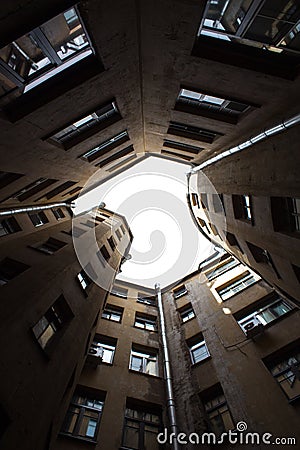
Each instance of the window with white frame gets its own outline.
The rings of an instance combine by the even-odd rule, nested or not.
[[[31,221],[35,227],[38,227],[43,225],[49,222],[49,221],[44,211],[38,211],[34,212],[28,213],[28,215]]]
[[[248,272],[245,272],[245,273],[233,280],[229,283],[225,285],[221,286],[216,289],[218,294],[221,298],[224,301],[228,299],[234,295],[242,291],[248,287],[256,283],[257,279],[253,275]]]
[[[134,326],[148,331],[156,331],[157,329],[157,318],[154,316],[136,312]]]
[[[293,310],[295,308],[285,299],[284,299],[277,294],[273,294],[268,300],[263,300],[253,305],[244,312],[235,313],[235,317],[243,331],[247,333],[248,330],[253,328],[253,327],[261,325],[265,326],[269,324]]]
[[[104,319],[106,319],[111,321],[120,323],[121,322],[124,309],[120,307],[118,307],[114,305],[106,304],[101,316]]]
[[[133,370],[133,371],[151,375],[158,376],[158,355],[157,350],[153,349],[148,349],[133,345],[131,350],[130,361],[129,369]]]
[[[90,347],[89,351],[89,355],[97,356],[101,357],[101,359],[102,363],[111,364],[113,363],[114,356],[116,351],[117,339],[115,338],[110,337],[106,336],[96,335]]]
[[[177,299],[188,293],[188,292],[185,285],[182,285],[177,288],[173,290],[173,295],[175,299]]]
[[[198,363],[210,357],[210,354],[203,336],[200,332],[200,334],[189,339],[187,342],[189,349],[191,360],[193,365]]]
[[[59,208],[52,208],[52,211],[56,219],[59,220],[65,218],[65,215],[61,208],[57,207]]]
[[[22,230],[19,224],[15,218],[13,217],[7,217],[9,218],[3,219],[0,222],[0,237],[6,235],[15,233]]]
[[[239,261],[234,258],[230,258],[223,261],[218,265],[218,266],[213,269],[212,269],[205,273],[205,274],[209,281],[225,273],[229,270],[239,265]]]
[[[195,312],[190,302],[188,305],[186,305],[178,310],[179,313],[182,321],[184,324],[195,317]]]
[[[89,394],[82,392],[75,391],[61,429],[61,433],[77,438],[83,438],[95,442],[97,438],[101,418],[104,405],[105,393],[96,392],[93,396],[89,391]]]
[[[92,282],[92,281],[85,271],[83,270],[82,270],[78,273],[77,278],[83,290],[85,291]]]

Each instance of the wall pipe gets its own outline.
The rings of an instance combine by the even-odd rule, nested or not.
[[[54,203],[36,206],[28,206],[20,208],[14,208],[4,209],[0,210],[0,217],[2,216],[11,215],[29,212],[36,211],[38,211],[50,209],[55,207],[66,206],[64,207],[74,208],[75,204],[73,202],[69,203],[65,202],[56,202],[58,203]]]
[[[179,444],[177,440],[178,432],[178,427],[176,417],[175,398],[174,400],[173,385],[171,371],[171,365],[169,355],[168,345],[166,333],[166,329],[164,313],[162,302],[162,297],[160,285],[159,283],[155,283],[155,288],[157,296],[160,321],[161,333],[163,349],[164,367],[165,378],[166,382],[167,398],[167,406],[170,423],[170,427],[173,438],[172,442],[172,446],[174,450],[180,450]]]

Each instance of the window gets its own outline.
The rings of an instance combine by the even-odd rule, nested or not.
[[[102,313],[102,318],[105,319],[115,322],[121,323],[123,313],[124,309],[120,307],[113,305],[107,304],[104,309]]]
[[[296,265],[292,264],[292,267],[298,281],[300,284],[300,267]]]
[[[271,256],[268,251],[246,241],[248,247],[255,261],[256,262],[265,264],[271,267],[271,268],[275,273],[278,278],[281,278],[278,272]]]
[[[17,221],[14,217],[10,217],[6,219],[2,219],[0,222],[0,237],[6,235],[15,233],[22,230],[21,229],[21,228]]]
[[[269,356],[264,359],[265,364],[283,391],[289,401],[292,402],[300,398],[300,348],[299,341],[297,341]]]
[[[100,248],[100,252],[103,257],[106,260],[104,261],[108,261],[110,257],[110,255],[105,245],[104,245]]]
[[[247,308],[235,314],[234,316],[237,321],[239,325],[246,334],[255,327],[264,327],[269,324],[288,313],[294,309],[287,300],[284,299],[275,293],[271,297],[269,296],[265,299],[263,299]]]
[[[203,393],[199,394],[203,403],[205,411],[209,426],[209,431],[213,432],[217,436],[234,429],[234,422],[231,415],[224,393],[220,384],[217,384]]]
[[[87,35],[76,7],[72,7],[63,13],[58,15],[45,23],[0,49],[0,70],[2,74],[1,85],[1,90],[7,93],[19,87],[20,93],[26,92],[35,87],[91,54],[93,53],[90,41]]]
[[[124,235],[126,234],[126,232],[125,228],[123,224],[121,224],[120,227]]]
[[[0,286],[5,284],[7,283],[30,267],[29,265],[25,264],[10,258],[6,257],[0,263]]]
[[[198,208],[200,207],[199,203],[199,199],[197,194],[195,193],[191,193],[190,196],[192,205],[195,206],[199,207]]]
[[[58,332],[63,329],[66,325],[74,316],[63,295],[61,295],[46,312],[36,324],[32,328],[33,333],[36,339],[42,348],[46,348]]]
[[[201,228],[206,230],[207,234],[210,234],[211,232],[209,228],[209,227],[205,221],[206,220],[204,220],[199,217],[197,217],[198,222]]]
[[[28,213],[28,215],[31,221],[35,227],[38,227],[43,225],[49,222],[49,221],[44,211],[38,211],[36,212]]]
[[[111,150],[115,148],[125,142],[129,140],[129,136],[127,132],[128,131],[124,131],[103,142],[98,146],[86,152],[82,155],[81,154],[81,158],[88,161],[89,162],[91,162],[102,156]]]
[[[24,175],[22,174],[20,174],[9,172],[0,171],[0,189],[4,188],[5,187],[18,179]]]
[[[137,297],[137,301],[138,303],[142,303],[149,306],[155,306],[156,308],[157,302],[156,297],[154,296],[148,296],[147,294],[141,293],[139,292]]]
[[[128,289],[124,288],[120,286],[114,285],[111,291],[111,295],[113,295],[122,298],[127,298],[128,293]]]
[[[116,235],[119,241],[121,240],[122,236],[122,235],[119,229],[116,230]]]
[[[173,151],[161,149],[161,154],[169,155],[178,159],[182,159],[187,161],[191,161],[194,157],[189,155],[187,155]]]
[[[272,216],[274,231],[282,232],[287,233],[293,233],[295,236],[300,237],[300,198],[271,197],[271,208]]]
[[[251,202],[252,204],[251,196],[247,195],[232,195],[232,196],[234,215],[236,219],[247,221],[253,224],[253,218],[252,207]]]
[[[63,423],[61,433],[80,438],[84,438],[95,442],[97,437],[105,399],[105,393],[102,392],[88,393],[83,392],[76,390]]]
[[[49,200],[56,196],[57,196],[62,192],[66,190],[70,187],[76,184],[78,182],[72,181],[66,181],[60,185],[43,195],[37,199],[35,200],[38,201],[45,198]]]
[[[68,245],[66,243],[54,238],[50,237],[46,242],[33,247],[34,246],[31,247],[44,253],[47,254],[51,255],[66,245]]]
[[[217,96],[193,90],[185,89],[181,89],[175,105],[175,109],[181,111],[193,114],[202,115],[211,118],[235,124],[237,123],[240,117],[250,109],[250,104],[239,101],[226,99]]]
[[[163,145],[165,147],[166,147],[183,151],[190,153],[194,155],[198,155],[200,151],[204,150],[203,149],[203,147],[200,147],[184,143],[176,141],[168,140],[170,139],[165,139]]]
[[[161,415],[160,408],[147,404],[141,404],[141,402],[127,401],[125,415],[123,435],[122,444],[122,448],[136,450],[140,449],[159,450],[160,446],[157,441],[157,436],[161,427]]]
[[[206,210],[210,209],[208,207],[208,203],[207,194],[205,193],[201,193],[200,196],[201,201],[201,205],[203,209],[208,209]]]
[[[56,182],[57,180],[45,178],[40,178],[35,181],[29,184],[20,190],[11,195],[10,198],[16,199],[20,201],[21,202],[31,197]]]
[[[116,349],[117,341],[117,339],[111,337],[98,335],[95,335],[95,337],[91,346],[89,350],[89,355],[91,355],[100,356],[101,358],[102,363],[112,364],[113,362],[114,357]]]
[[[120,119],[121,117],[115,101],[108,102],[110,103],[99,106],[99,108],[78,119],[52,134],[52,135],[45,137],[44,139],[66,150],[82,141],[96,132],[105,128]]]
[[[225,232],[224,230],[224,234],[228,245],[231,246],[236,247],[241,251],[239,252],[244,253],[241,247],[234,234],[233,234],[229,232]]]
[[[218,137],[222,136],[222,134],[218,132],[210,130],[204,129],[194,126],[176,122],[171,121],[168,130],[168,134],[171,134],[201,141],[212,144]]]
[[[78,273],[77,278],[83,290],[85,291],[92,282],[92,281],[85,271],[86,270],[82,270]]]
[[[202,333],[199,334],[191,338],[187,341],[187,346],[188,344],[191,360],[193,365],[198,363],[210,357],[210,354],[207,347],[204,339]]]
[[[205,274],[209,281],[223,274],[229,270],[239,265],[239,261],[233,258],[229,258],[221,263],[216,267],[212,269]]]
[[[157,350],[133,345],[131,352],[129,369],[133,370],[133,371],[151,375],[158,376],[158,369]]]
[[[95,165],[98,167],[103,167],[113,162],[113,161],[117,161],[121,158],[130,154],[134,155],[134,149],[133,145],[130,145],[118,151],[117,151],[110,156],[106,157],[108,158],[103,159]],[[123,160],[121,164],[117,164],[113,167],[115,168],[119,167],[126,160]],[[126,161],[131,159],[132,158],[128,158]],[[107,169],[110,170],[110,169],[111,168]]]
[[[52,208],[52,211],[54,215],[57,220],[63,219],[65,216],[65,215],[61,208]]]
[[[220,297],[224,301],[228,299],[238,293],[242,291],[253,284],[257,282],[257,281],[253,275],[248,272],[245,272],[245,273],[236,278],[225,285],[218,288],[217,287],[217,292]]]
[[[173,290],[173,295],[175,299],[177,299],[188,293],[187,289],[186,289],[185,285],[182,285],[177,288]]]
[[[136,313],[134,326],[148,331],[156,331],[157,329],[157,319],[155,316],[144,314],[137,312]]]
[[[214,210],[215,213],[225,213],[223,197],[223,194],[212,194],[212,198]]]
[[[178,310],[179,313],[182,321],[184,324],[195,317],[195,313],[191,304],[190,302],[188,305],[186,305]]]
[[[108,242],[112,251],[114,251],[116,247],[116,243],[112,235],[109,239],[108,237]]]

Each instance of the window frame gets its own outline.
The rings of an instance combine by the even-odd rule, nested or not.
[[[188,344],[189,351],[191,360],[192,366],[195,366],[204,361],[208,360],[211,356],[208,348],[204,338],[203,336],[199,336],[199,340],[196,342]],[[203,353],[204,356],[201,355],[200,359],[196,359],[194,352],[201,348],[205,348],[205,353]]]
[[[121,323],[122,321],[124,310],[124,308],[118,307],[114,305],[108,304],[106,304],[101,314],[101,318],[105,320],[108,320],[115,323]],[[111,317],[114,315],[120,319],[118,320],[116,320]],[[105,313],[108,316],[110,317],[105,317]]]
[[[157,323],[157,317],[139,312],[140,311],[136,311],[134,325],[134,327],[145,331],[153,332],[157,332],[158,328]]]
[[[159,377],[158,354],[158,350],[153,348],[149,349],[142,349],[137,347],[133,345],[131,349],[130,356],[129,366],[129,370],[135,373],[137,373],[150,376]],[[133,357],[134,358],[141,361],[140,368],[139,370],[134,369]],[[147,368],[149,363],[151,367],[151,363],[155,363],[154,366],[154,372],[156,373],[151,373]]]
[[[244,272],[240,275],[234,278],[220,286],[216,287],[216,291],[219,297],[221,298],[222,302],[224,302],[239,294],[249,287],[257,283],[260,280],[257,280],[251,272],[247,271],[245,272]],[[224,293],[232,291],[232,286],[240,286],[238,285],[244,286],[243,288],[233,292],[229,297],[223,298],[221,292],[226,290],[226,292]],[[245,285],[244,281],[251,280],[249,279],[255,280],[249,284]]]

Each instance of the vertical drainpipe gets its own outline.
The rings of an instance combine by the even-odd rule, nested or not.
[[[178,432],[178,427],[176,417],[176,412],[171,372],[171,365],[169,355],[168,344],[166,334],[166,329],[164,313],[162,302],[162,298],[160,284],[156,282],[155,288],[157,296],[160,321],[161,333],[163,349],[164,367],[164,371],[166,384],[167,398],[167,407],[170,424],[171,433],[173,433],[172,446],[174,450],[179,450],[180,448],[177,440]]]

